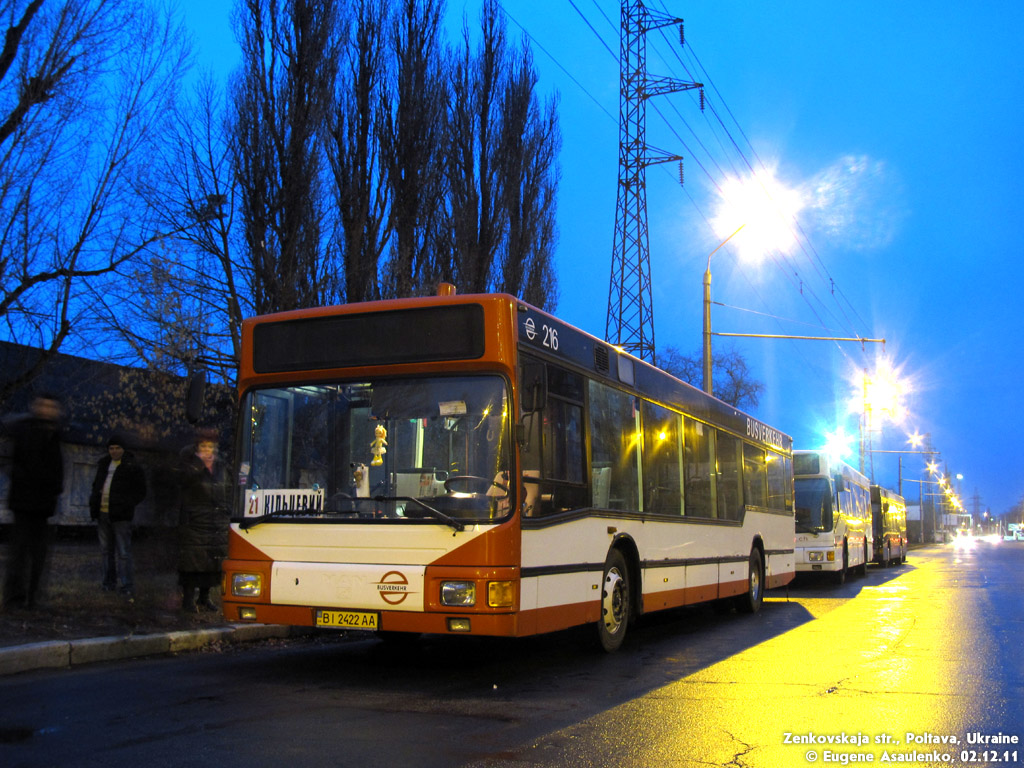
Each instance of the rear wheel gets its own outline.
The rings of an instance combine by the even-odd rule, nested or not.
[[[609,552],[603,571],[601,594],[601,615],[597,623],[598,639],[603,650],[610,653],[619,649],[624,641],[630,615],[630,592],[628,574],[625,558],[619,550],[614,549]]]
[[[760,552],[755,546],[751,551],[748,562],[748,569],[747,590],[745,594],[736,597],[736,607],[739,612],[746,613],[754,613],[758,611],[763,603],[764,583],[764,570]]]

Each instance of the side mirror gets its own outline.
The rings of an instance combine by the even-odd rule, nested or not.
[[[543,363],[530,361],[524,364],[521,369],[521,396],[520,401],[522,412],[526,414],[535,412],[543,408],[546,401],[545,372],[545,367]]]
[[[196,424],[202,417],[206,386],[206,369],[201,369],[191,374],[189,378],[186,399],[186,419],[191,424]]]

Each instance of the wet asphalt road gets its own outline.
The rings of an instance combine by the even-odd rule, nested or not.
[[[706,607],[650,617],[632,630],[623,650],[609,657],[592,651],[578,631],[518,641],[434,638],[399,644],[328,637],[0,678],[0,766],[18,766],[491,766],[801,766],[918,757],[917,765],[997,765],[992,756],[1024,762],[1024,543],[1002,543],[960,552],[947,545],[913,551],[909,564],[885,570],[875,567],[841,587],[811,582],[770,594],[762,611],[754,616],[722,615]],[[976,733],[1004,740],[999,744],[966,743]]]

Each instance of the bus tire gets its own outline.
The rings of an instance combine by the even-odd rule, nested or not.
[[[866,577],[867,573],[867,568],[870,557],[869,553],[870,553],[869,545],[865,537],[864,550],[864,556],[863,561],[857,569],[858,576]]]
[[[757,547],[752,547],[748,562],[747,592],[736,597],[736,608],[738,612],[751,614],[757,612],[763,603],[764,591],[764,571],[761,554]]]
[[[843,585],[846,581],[848,569],[848,551],[846,542],[844,542],[842,557],[842,564],[839,571],[835,572],[834,577],[835,583],[838,585]]]
[[[603,650],[608,653],[616,652],[624,641],[630,617],[630,591],[629,574],[625,558],[618,549],[611,549],[603,567],[600,609],[601,614],[597,623],[598,640]]]
[[[882,567],[889,567],[891,562],[891,555],[890,546],[887,541],[884,550],[884,554],[883,559],[881,563]]]

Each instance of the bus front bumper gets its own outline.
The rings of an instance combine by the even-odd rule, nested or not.
[[[835,549],[816,547],[796,548],[796,568],[798,572],[835,572],[842,569],[841,555]]]

